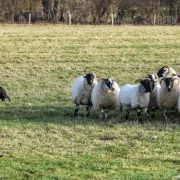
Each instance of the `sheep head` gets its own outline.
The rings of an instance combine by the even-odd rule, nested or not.
[[[171,92],[172,90],[176,90],[177,88],[180,84],[180,80],[178,76],[174,75],[169,77],[163,78],[162,78],[160,82],[161,86],[162,86],[166,89],[167,89],[168,92]]]
[[[155,86],[155,84],[154,80],[147,78],[143,79],[139,79],[137,80],[143,87],[146,92],[152,92]]]
[[[89,73],[83,76],[86,80],[89,85],[92,85],[95,79],[96,79],[96,75],[92,73]]]
[[[145,77],[148,78],[154,81],[155,83],[158,82],[158,78],[157,74],[149,74]]]
[[[175,76],[176,72],[173,68],[172,68],[169,66],[164,66],[158,70],[157,74],[159,78],[161,77],[165,77],[170,76],[174,74]]]
[[[104,82],[103,89],[106,90],[114,91],[114,86],[113,88],[114,84],[114,80],[110,79],[102,79],[102,82]]]

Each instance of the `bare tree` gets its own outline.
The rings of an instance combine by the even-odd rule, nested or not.
[[[115,23],[121,24],[122,23],[147,24],[151,24],[166,23],[173,24],[180,23],[180,0],[0,0],[0,22],[4,21],[19,22],[17,21],[27,22],[27,14],[31,13],[32,17],[32,21],[38,18],[42,20],[50,21],[54,20],[54,21],[58,20],[61,22],[68,21],[68,13],[70,12],[72,16],[72,23],[110,23],[111,12],[115,18]],[[39,17],[44,16],[44,19]]]

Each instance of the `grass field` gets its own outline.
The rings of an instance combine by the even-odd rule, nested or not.
[[[121,85],[128,83],[134,83],[136,79],[155,72],[164,65],[168,64],[180,72],[180,27],[172,26],[157,27],[145,26],[84,26],[46,25],[0,25],[0,67],[1,77],[0,84],[7,89],[13,102],[0,103],[0,179],[14,180],[19,179],[74,179],[107,179],[111,180],[120,179],[135,179],[139,180],[150,179],[176,179],[172,177],[180,175],[180,125],[170,121],[167,127],[162,120],[162,115],[159,111],[154,120],[148,119],[142,126],[136,123],[135,115],[133,112],[129,121],[124,123],[118,123],[118,110],[109,114],[109,118],[105,121],[98,119],[98,113],[92,111],[89,119],[85,118],[83,107],[80,111],[79,117],[73,118],[73,112],[74,108],[71,99],[71,85],[75,78],[88,72],[96,72],[98,79],[108,77],[113,78]]]

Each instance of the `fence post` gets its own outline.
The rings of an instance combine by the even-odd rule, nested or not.
[[[155,26],[156,24],[156,12],[154,15],[153,25]]]
[[[71,25],[71,14],[69,12],[69,25]]]
[[[114,16],[115,15],[111,14],[112,22],[112,27],[114,24]]]
[[[28,23],[31,24],[31,13],[29,13]]]

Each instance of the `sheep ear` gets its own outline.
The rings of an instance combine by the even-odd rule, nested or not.
[[[149,74],[144,78],[149,78],[150,76],[150,74]]]
[[[142,81],[142,79],[140,78],[136,80],[135,79],[135,83],[141,83]]]
[[[156,73],[155,75],[155,79],[158,80],[158,77]]]
[[[173,81],[176,80],[178,80],[178,86],[180,84],[180,80],[178,76],[176,77],[178,78],[173,79]]]
[[[162,68],[165,69],[169,69],[171,67],[168,65],[166,65]]]
[[[180,79],[178,77],[178,85],[180,85]]]
[[[97,79],[99,79],[99,75],[98,77],[95,73],[94,76],[94,78]]]

